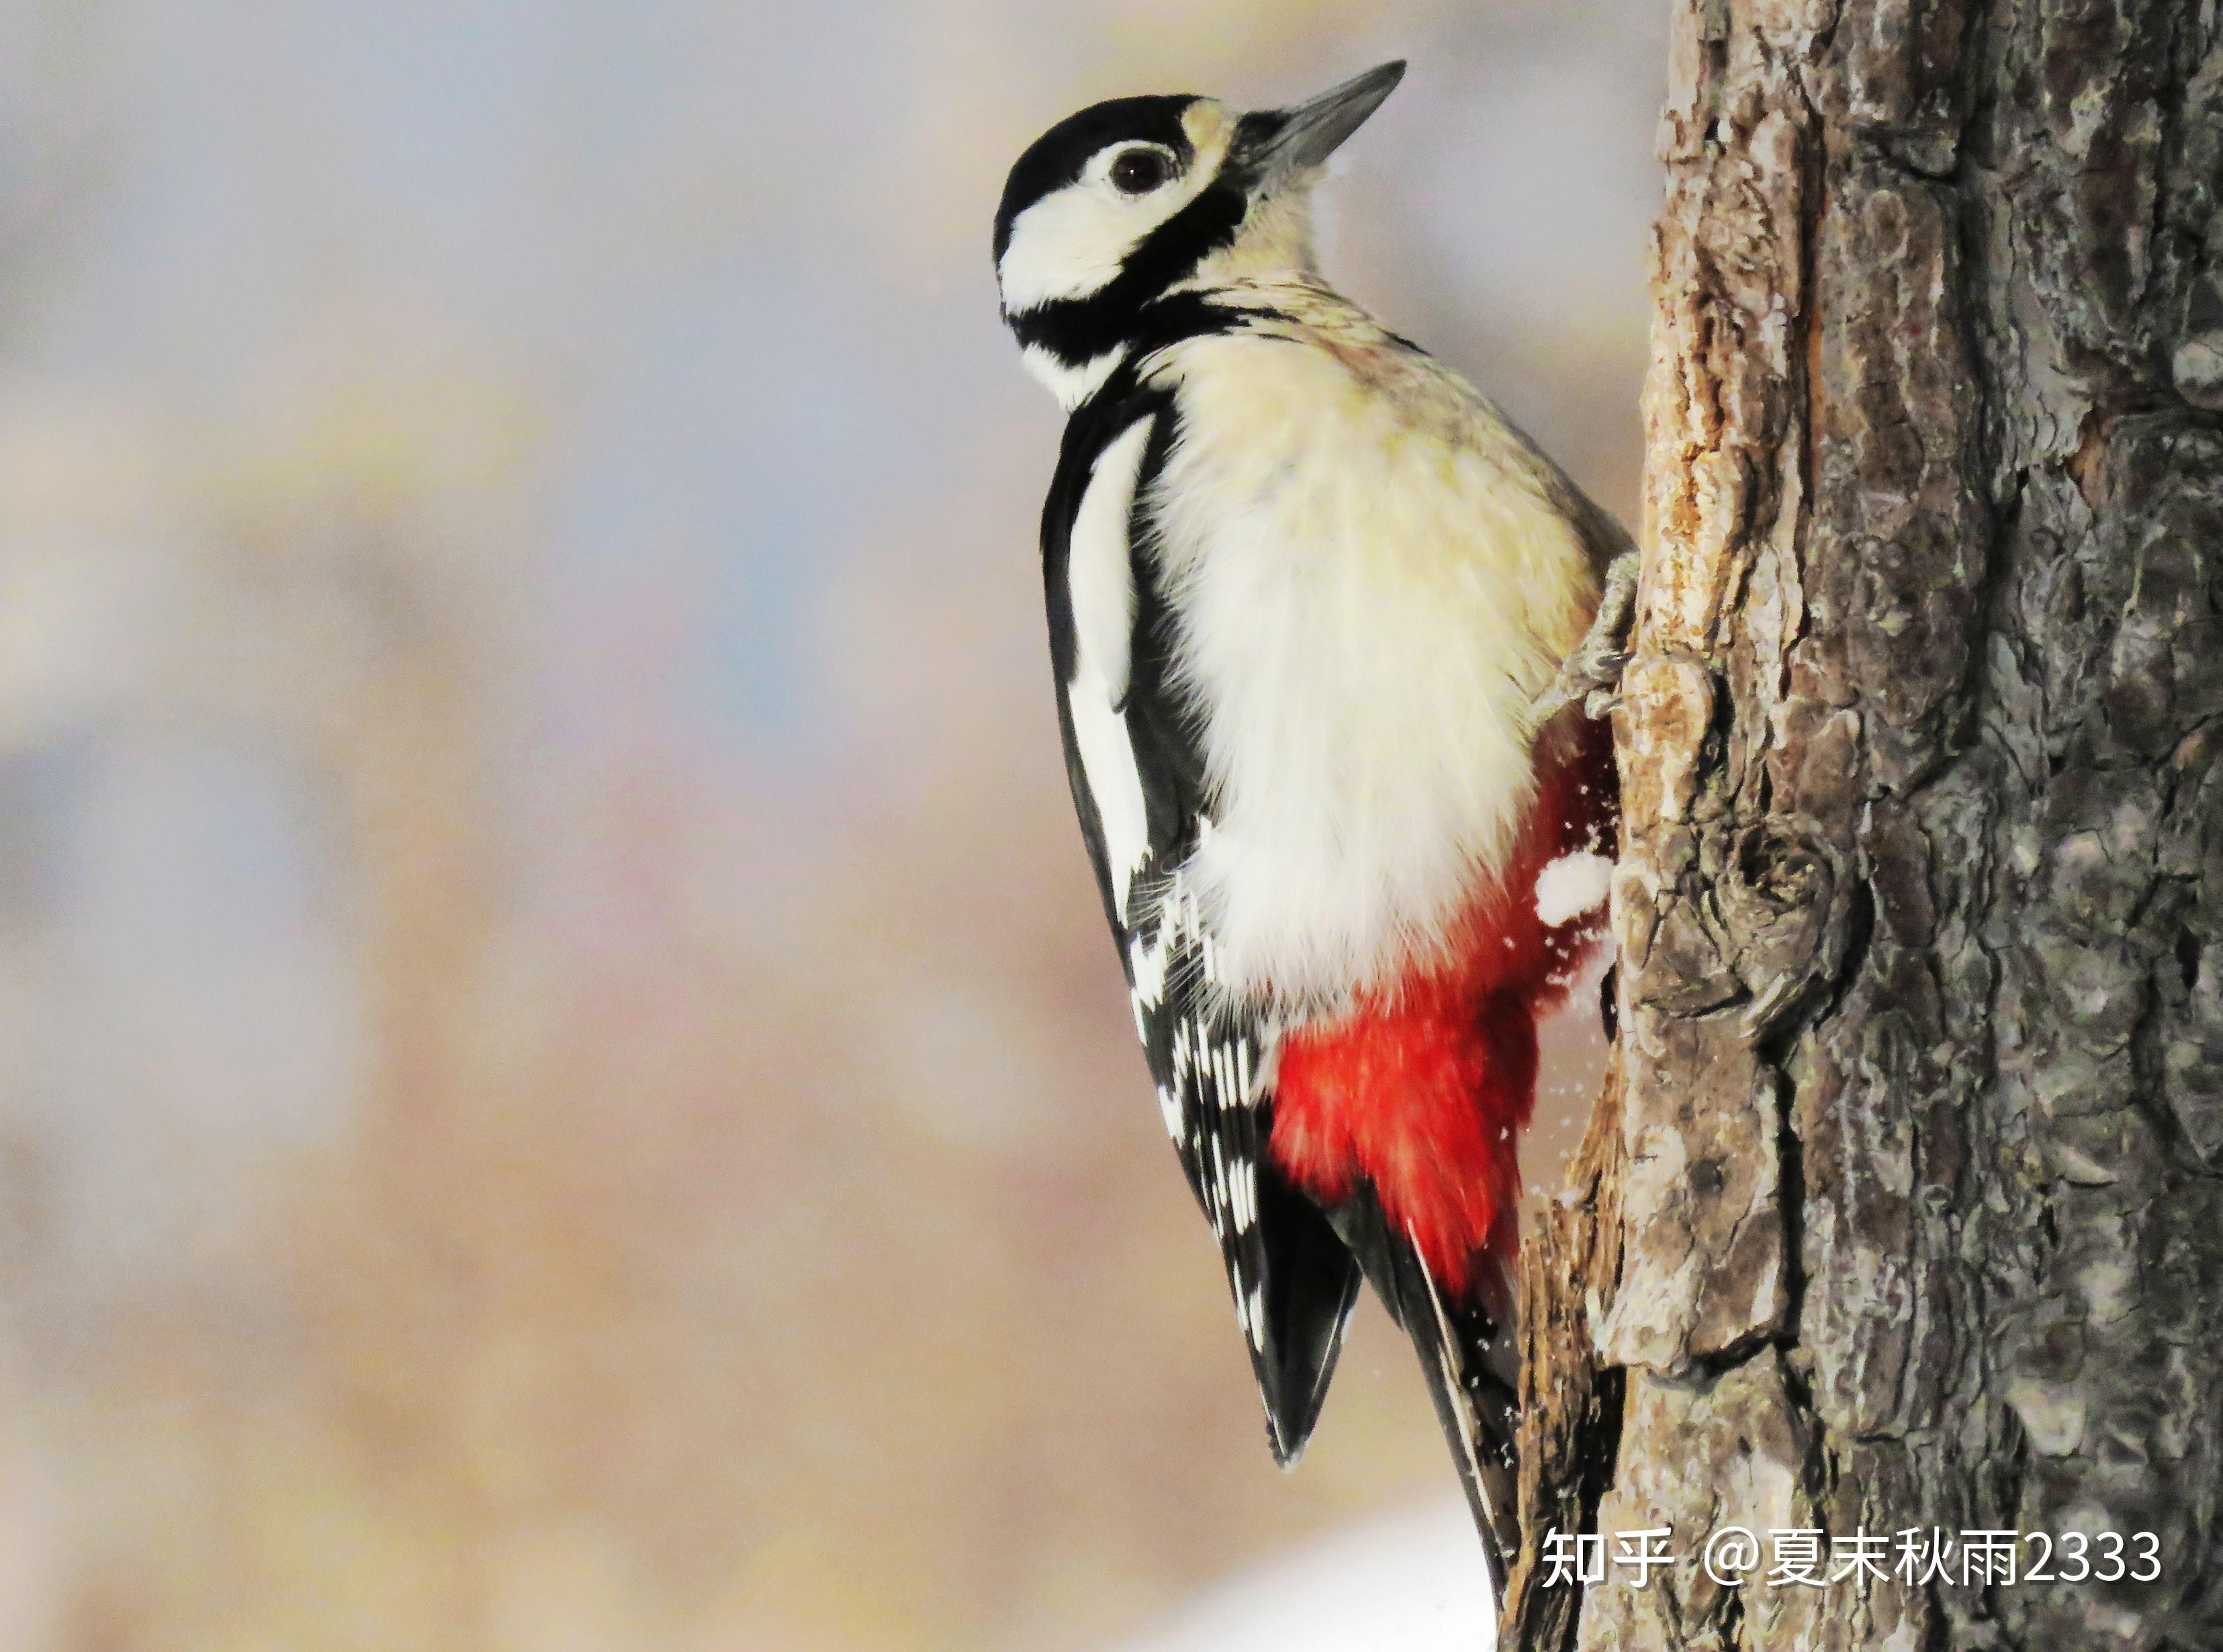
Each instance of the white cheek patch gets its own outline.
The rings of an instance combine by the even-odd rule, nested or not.
[[[1099,822],[1112,884],[1115,911],[1125,923],[1130,887],[1148,852],[1147,822],[1141,781],[1124,711],[1129,678],[1135,598],[1128,529],[1141,463],[1155,422],[1147,417],[1129,426],[1098,457],[1070,533],[1067,571],[1067,596],[1075,631],[1075,667],[1067,690],[1075,741]]]
[[[1614,862],[1606,856],[1591,851],[1564,854],[1546,865],[1535,884],[1535,908],[1539,919],[1547,926],[1556,926],[1595,911],[1607,901]]]
[[[998,271],[1004,311],[1016,315],[1053,301],[1087,297],[1117,278],[1124,258],[1168,213],[1165,202],[1156,196],[1126,200],[1086,176],[1030,205],[1013,221],[1011,237]]]
[[[1037,201],[1017,216],[997,271],[1004,310],[1015,316],[1054,301],[1086,298],[1116,280],[1125,260],[1149,235],[1193,201],[1216,175],[1224,157],[1232,121],[1214,105],[1201,102],[1183,119],[1193,151],[1182,175],[1143,196],[1125,196],[1108,181],[1112,161],[1130,144],[1113,144],[1097,154],[1077,180]]]

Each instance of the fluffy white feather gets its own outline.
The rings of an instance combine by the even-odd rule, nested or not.
[[[1029,371],[1055,395],[1062,408],[1070,413],[1099,388],[1122,359],[1124,351],[1115,349],[1075,367],[1068,367],[1052,352],[1037,345],[1023,349],[1023,359]]]
[[[1400,347],[1358,310],[1311,283],[1282,281],[1222,287],[1294,318],[1265,334],[1214,335],[1181,344],[1146,366],[1177,397],[1179,440],[1150,496],[1179,633],[1180,685],[1204,714],[1205,759],[1219,801],[1214,825],[1186,868],[1215,943],[1217,970],[1232,993],[1337,1003],[1440,949],[1450,925],[1505,854],[1532,796],[1533,703],[1584,627],[1597,587],[1584,544],[1551,497],[1545,465],[1480,395],[1429,359]]]

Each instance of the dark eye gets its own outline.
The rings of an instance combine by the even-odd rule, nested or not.
[[[1112,180],[1119,190],[1131,195],[1140,195],[1156,189],[1165,182],[1170,171],[1169,161],[1162,153],[1155,149],[1137,148],[1124,152],[1114,161],[1111,172]]]

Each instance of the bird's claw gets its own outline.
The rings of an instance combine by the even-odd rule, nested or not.
[[[1571,704],[1582,703],[1585,716],[1594,720],[1604,718],[1621,703],[1619,684],[1630,654],[1626,646],[1634,614],[1640,563],[1638,552],[1624,552],[1609,566],[1595,616],[1586,636],[1565,661],[1551,688],[1535,703],[1536,720],[1540,727]]]
[[[1584,700],[1584,716],[1594,721],[1605,719],[1623,703],[1619,684],[1628,658],[1626,651],[1618,651],[1610,656],[1609,678],[1591,689]]]

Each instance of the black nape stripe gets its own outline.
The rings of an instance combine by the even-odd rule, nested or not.
[[[1193,272],[1206,257],[1231,243],[1249,209],[1247,194],[1223,176],[1148,236],[1125,260],[1118,276],[1095,293],[1080,298],[1052,300],[1006,318],[1021,344],[1044,348],[1067,367],[1078,367],[1126,344],[1134,337],[1143,309]]]
[[[1143,368],[1154,353],[1190,338],[1249,330],[1263,323],[1294,321],[1287,313],[1263,306],[1235,306],[1220,302],[1209,292],[1199,290],[1169,293],[1143,304],[1127,327],[1104,349],[1121,351],[1120,358],[1106,379],[1071,413],[1067,436],[1079,430],[1088,439],[1089,421],[1105,416],[1104,409],[1118,409],[1143,391]]]

